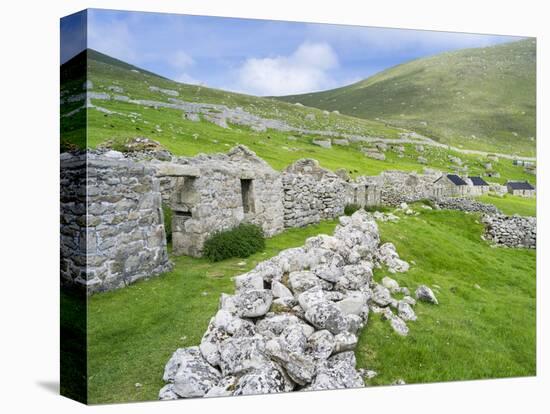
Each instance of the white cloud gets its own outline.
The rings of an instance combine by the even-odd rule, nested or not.
[[[194,59],[188,54],[182,50],[178,50],[170,57],[166,58],[169,63],[176,68],[183,69],[194,65],[195,63]]]
[[[206,83],[198,79],[197,79],[186,73],[181,73],[181,74],[177,76],[172,79],[178,82],[188,84],[204,86],[206,86]]]
[[[137,46],[131,33],[127,23],[121,21],[105,23],[101,22],[90,21],[88,25],[88,47],[96,50],[121,60],[132,63],[138,63],[139,57],[136,53]]]
[[[330,88],[334,83],[329,74],[330,70],[338,67],[338,57],[330,45],[326,43],[316,43],[304,42],[291,55],[263,58],[248,58],[238,70],[238,90],[257,95],[282,95],[303,93]]]

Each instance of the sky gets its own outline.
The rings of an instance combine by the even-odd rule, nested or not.
[[[354,83],[392,66],[415,59],[457,49],[488,46],[521,39],[519,37],[337,25],[152,13],[117,11],[90,9],[87,13],[87,31],[83,29],[86,23],[86,14],[76,14],[61,20],[61,63],[87,47],[177,81],[261,96],[297,94],[330,89]]]

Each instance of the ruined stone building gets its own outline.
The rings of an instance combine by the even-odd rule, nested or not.
[[[162,273],[170,268],[168,257],[159,183],[154,177],[153,170],[142,164],[123,158],[121,153],[112,151],[100,156],[90,152],[81,154],[61,154],[61,278],[63,284],[83,287],[90,293],[114,289],[125,286],[139,279]]]
[[[261,227],[265,235],[269,237],[282,231],[284,227],[283,218],[282,186],[280,174],[274,170],[263,160],[243,146],[237,146],[227,154],[200,155],[196,157],[178,157],[169,162],[153,162],[149,164],[155,171],[155,176],[159,179],[163,200],[172,211],[172,242],[174,254],[183,254],[197,257],[201,256],[204,242],[216,232],[232,228],[243,222],[255,223]]]
[[[88,293],[120,288],[139,279],[159,274],[170,268],[167,250],[167,238],[163,208],[171,213],[172,252],[177,255],[202,256],[205,241],[217,232],[233,228],[244,222],[258,224],[268,238],[288,228],[300,227],[343,215],[346,204],[368,207],[383,204],[393,206],[422,199],[464,195],[468,186],[460,177],[427,170],[422,174],[388,170],[377,176],[362,176],[352,181],[343,169],[335,173],[321,167],[315,159],[300,159],[281,172],[276,171],[245,146],[237,146],[225,154],[201,154],[194,157],[175,157],[169,154],[156,157],[146,152],[123,153],[103,150],[76,154],[64,153],[61,157],[61,270],[63,283],[86,287]]]

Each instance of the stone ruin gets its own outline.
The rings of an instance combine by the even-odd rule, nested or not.
[[[391,242],[381,245],[377,225],[372,215],[360,210],[350,217],[342,216],[333,236],[321,235],[307,239],[304,246],[281,251],[277,256],[260,263],[250,272],[235,277],[236,292],[232,295],[221,294],[218,313],[212,318],[199,346],[177,349],[166,365],[163,378],[167,385],[160,390],[159,399],[166,400],[181,398],[260,394],[282,392],[364,387],[363,371],[357,370],[354,350],[357,344],[359,332],[368,322],[370,312],[379,313],[399,335],[408,335],[407,322],[417,320],[413,307],[417,303],[409,294],[408,288],[400,288],[395,280],[386,277],[380,285],[373,280],[373,268],[385,265],[392,271],[405,272],[409,266],[399,256]],[[437,300],[429,288],[421,285],[416,291],[417,299],[437,304]],[[403,299],[397,300],[392,297],[392,292],[405,294]]]
[[[225,154],[203,154],[193,157],[174,157],[169,153],[147,145],[142,139],[137,147],[147,149],[123,154],[115,151],[93,150],[77,154],[65,153],[61,155],[61,274],[63,283],[82,286],[90,293],[123,287],[139,279],[156,275],[169,269],[163,205],[172,211],[172,253],[201,257],[205,241],[215,233],[232,228],[243,222],[258,224],[268,238],[288,228],[300,227],[341,216],[349,203],[364,207],[383,205],[397,206],[404,202],[432,199],[444,207],[493,214],[485,205],[466,199],[446,198],[445,188],[434,183],[441,172],[427,171],[421,174],[387,170],[378,176],[350,179],[347,171],[339,170],[335,173],[320,167],[317,161],[310,159],[298,160],[281,172],[276,171],[249,149],[240,145]]]
[[[201,255],[204,242],[215,232],[232,228],[243,222],[254,223],[261,227],[265,235],[269,237],[282,231],[284,227],[283,218],[283,208],[281,199],[282,187],[280,174],[244,146],[237,146],[227,154],[201,155],[192,158],[184,157],[175,158],[170,162],[153,162],[149,164],[155,171],[155,176],[159,179],[163,201],[172,209],[172,241],[174,254],[183,254],[197,257]]]
[[[153,170],[142,164],[123,158],[121,153],[109,152],[100,156],[93,153],[61,154],[61,282],[67,285],[84,286],[91,293],[123,287],[139,279],[152,276],[169,270],[171,266],[168,258],[159,184],[153,174]]]

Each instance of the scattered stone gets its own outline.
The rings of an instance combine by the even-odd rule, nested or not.
[[[314,139],[312,142],[312,144],[325,148],[331,148],[332,146],[331,140],[322,140]]]
[[[437,305],[438,301],[435,296],[432,290],[428,287],[424,285],[422,285],[417,288],[415,293],[416,295],[416,299],[419,300]]]

